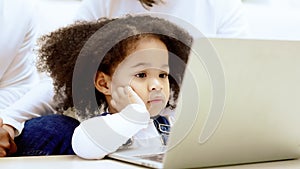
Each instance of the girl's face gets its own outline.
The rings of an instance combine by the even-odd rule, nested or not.
[[[168,51],[164,43],[157,39],[153,37],[148,37],[138,41],[137,48],[118,65],[113,74],[111,80],[111,89],[112,91],[119,87],[124,87],[129,85],[137,94],[143,101],[152,117],[158,115],[165,107],[168,101],[170,93],[170,89],[168,77],[169,71],[168,58]]]

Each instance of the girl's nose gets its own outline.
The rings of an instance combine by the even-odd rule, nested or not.
[[[150,80],[149,78],[149,91],[154,90],[162,90],[163,87],[159,79],[155,78],[151,78]]]

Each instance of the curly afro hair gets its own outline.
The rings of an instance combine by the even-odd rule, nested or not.
[[[192,42],[192,37],[185,31],[167,20],[146,15],[137,15],[111,19],[103,18],[93,22],[81,21],[59,29],[49,34],[43,36],[39,39],[38,43],[40,47],[38,53],[39,60],[38,63],[38,69],[43,72],[48,72],[53,79],[55,92],[54,100],[57,102],[57,110],[61,112],[75,106],[77,114],[82,117],[91,117],[97,114],[99,109],[106,109],[108,106],[105,97],[102,93],[95,89],[94,80],[97,70],[109,75],[113,75],[114,70],[137,45],[137,43],[140,39],[151,36],[160,40],[166,45],[169,52],[170,72],[169,78],[171,91],[171,96],[175,102],[178,96],[183,73],[188,59]],[[182,63],[176,62],[172,63],[172,58],[179,58]],[[175,104],[171,104],[169,100],[167,107],[175,108]],[[77,94],[79,93],[78,99],[74,100],[75,96],[74,94],[75,88]],[[86,93],[93,93],[95,97],[86,96]],[[93,66],[94,64],[98,65],[94,70]],[[76,77],[73,72],[77,72]],[[96,104],[92,104],[96,101]]]

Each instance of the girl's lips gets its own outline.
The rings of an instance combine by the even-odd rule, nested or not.
[[[156,99],[149,100],[148,103],[162,103],[163,101],[164,100],[160,98],[156,98]]]

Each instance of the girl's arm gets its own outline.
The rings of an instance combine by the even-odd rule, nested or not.
[[[115,152],[118,148],[124,144],[139,131],[147,127],[149,123],[150,116],[145,106],[138,104],[130,104],[121,111],[120,113],[116,113],[112,115],[102,116],[92,118],[82,122],[75,130],[73,135],[72,142],[72,146],[75,153],[79,156],[86,159],[101,159],[110,153]]]

